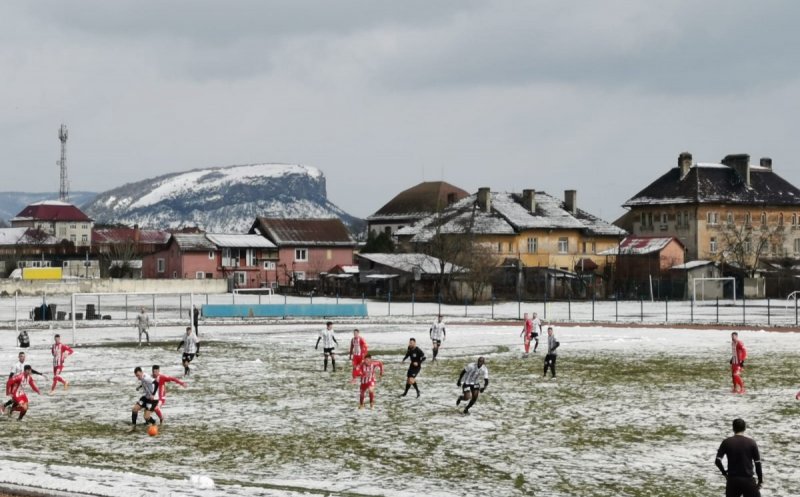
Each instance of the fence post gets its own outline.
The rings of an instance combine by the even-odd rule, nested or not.
[[[495,314],[494,312],[495,296],[493,293],[491,296],[491,315],[493,320],[494,320]]]
[[[568,299],[568,319],[570,322],[572,321],[571,316],[571,296],[569,296]]]
[[[668,322],[668,298],[665,298],[665,322]]]
[[[595,296],[593,292],[592,299],[592,322],[596,321],[595,320]]]
[[[179,297],[179,318],[182,318],[183,316],[182,298],[182,294],[180,294]]]
[[[798,326],[798,305],[797,296],[795,296],[795,325]]]
[[[521,295],[519,291],[518,292],[518,320],[521,319]]]
[[[642,322],[644,321],[643,314],[643,299],[640,295],[640,322]]]
[[[97,311],[96,315],[97,315],[99,319],[102,319],[101,310],[101,298],[99,294],[97,297]],[[52,318],[55,319],[55,317]]]
[[[336,303],[338,306],[339,302],[339,294],[337,290],[336,297]]]
[[[742,300],[743,316],[743,320],[742,324],[745,325],[746,323],[746,296],[743,290],[742,295]]]
[[[619,318],[618,309],[618,294],[615,293],[615,322],[618,322],[618,316]]]
[[[441,314],[442,294],[439,291],[438,298],[438,315],[442,315]]]
[[[465,313],[465,317],[467,317],[467,308],[468,302],[466,296],[464,300]]]
[[[543,313],[545,322],[547,319],[547,298],[548,294],[547,290],[547,286],[545,287],[544,300],[544,311]],[[545,274],[546,279],[544,280],[547,281],[547,275]]]
[[[414,317],[415,313],[415,292],[412,292],[412,302],[411,300],[412,306],[412,317]]]
[[[365,294],[366,293],[362,292],[362,305],[365,304]]]
[[[391,291],[387,292],[388,311],[388,315],[391,316]]]
[[[209,295],[207,292],[205,296],[206,298],[206,305],[210,304],[209,303]]]
[[[313,298],[314,294],[313,289],[310,293],[310,304],[313,305]]]
[[[152,297],[153,319],[155,319],[156,316],[155,313],[156,300],[155,295],[154,293],[151,297]]]
[[[693,323],[694,323],[694,302],[693,298],[690,302],[690,322]]]
[[[767,311],[768,325],[771,325],[771,313],[770,298],[767,298]]]
[[[717,296],[716,301],[716,322],[718,325],[719,321],[719,299]]]
[[[125,319],[127,322],[128,318],[128,296],[129,295],[125,294]]]

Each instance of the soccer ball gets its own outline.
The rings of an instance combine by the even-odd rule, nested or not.
[[[147,432],[149,436],[153,437],[158,435],[158,427],[155,425],[150,425]]]

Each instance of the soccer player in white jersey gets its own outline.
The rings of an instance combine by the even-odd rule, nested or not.
[[[469,410],[476,402],[480,393],[484,392],[489,383],[489,376],[488,369],[485,364],[485,357],[479,357],[476,363],[468,364],[462,371],[457,382],[457,386],[462,386],[462,379],[463,381],[462,394],[457,398],[456,405],[458,406],[463,401],[470,401],[462,413],[469,415]],[[479,383],[482,377],[484,382],[482,388]]]
[[[534,312],[531,322],[532,322],[532,337],[535,343],[534,346],[534,353],[536,352],[539,344],[539,337],[542,332],[542,321],[538,317],[536,312]]]
[[[182,350],[182,364],[184,368],[184,376],[188,376],[190,373],[190,369],[189,365],[195,356],[199,356],[200,350],[200,342],[196,335],[192,331],[192,327],[186,327],[186,333],[182,340],[178,345],[177,350]]]
[[[432,325],[429,332],[432,343],[432,347],[433,355],[432,362],[436,361],[439,349],[446,336],[445,324],[442,315],[438,315],[437,320]]]
[[[135,317],[136,324],[138,331],[138,341],[140,348],[142,345],[142,335],[144,334],[146,338],[147,345],[150,345],[149,334],[148,330],[150,326],[150,322],[145,307],[140,307],[140,313]]]
[[[376,372],[379,372],[379,378],[382,378],[384,370],[382,361],[372,360],[371,354],[367,354],[361,364],[360,375],[361,380],[360,385],[359,409],[364,409],[365,393],[369,392],[370,409],[374,409],[375,395],[374,391],[376,383]]]
[[[158,403],[158,386],[152,377],[144,373],[140,367],[134,368],[134,374],[139,382],[137,389],[143,389],[143,394],[132,408],[132,413],[131,417],[132,423],[131,431],[135,431],[139,411],[144,407],[144,416],[146,424],[156,424],[151,415]]]
[[[332,322],[328,321],[326,324],[326,328],[319,333],[318,339],[315,345],[315,350],[317,350],[321,340],[323,344],[324,362],[324,371],[327,371],[328,360],[330,356],[333,373],[336,371],[334,350],[336,345],[338,345],[334,332]]]
[[[15,376],[23,372],[25,366],[26,356],[25,352],[19,352],[18,357],[18,362],[12,368],[9,375],[6,387],[6,395],[10,395],[10,380]],[[14,408],[14,400],[12,396],[2,407],[3,409]],[[39,375],[44,377],[43,374],[31,368],[31,374]]]

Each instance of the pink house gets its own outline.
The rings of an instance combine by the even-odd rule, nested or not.
[[[340,219],[282,219],[258,217],[249,233],[262,235],[278,248],[278,283],[282,286],[292,286],[296,281],[307,280],[318,280],[321,274],[338,265],[352,265],[356,243]]]
[[[165,250],[148,255],[143,258],[143,278],[200,279],[229,279],[231,288],[257,288],[270,285],[277,280],[277,250],[274,244],[262,236],[250,234],[172,234]]]

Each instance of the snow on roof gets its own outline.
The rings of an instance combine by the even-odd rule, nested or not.
[[[415,269],[419,269],[422,274],[441,274],[442,268],[440,259],[426,254],[418,253],[395,254],[373,253],[355,254],[360,258],[368,260],[387,267],[411,274]],[[444,265],[444,272],[449,273],[456,272],[464,269],[451,263],[447,262]]]
[[[191,171],[166,177],[148,194],[138,199],[129,206],[130,209],[140,208],[156,204],[164,200],[181,196],[184,192],[211,189],[217,189],[228,184],[239,183],[249,178],[280,177],[296,174],[309,176],[315,179],[322,177],[322,172],[318,169],[310,166],[281,164],[252,164],[212,168]]]
[[[511,193],[491,192],[491,212],[485,212],[476,208],[477,196],[474,194],[455,203],[438,215],[429,216],[412,226],[405,227],[397,231],[397,236],[412,236],[412,242],[424,242],[430,240],[436,233],[451,234],[460,234],[469,232],[486,235],[513,235],[525,230],[534,229],[572,229],[581,230],[597,236],[622,236],[627,233],[622,229],[579,209],[573,214],[564,208],[563,202],[544,192],[535,192],[535,211],[531,212],[522,205],[521,195]],[[436,225],[443,222],[437,230]]]
[[[692,269],[706,265],[713,264],[713,261],[703,260],[696,260],[692,261],[682,264],[673,266],[671,269],[685,270]]]
[[[655,253],[659,252],[674,240],[680,243],[675,237],[642,237],[628,236],[618,246],[610,248],[599,253],[598,255],[642,255]]]
[[[205,234],[194,234],[176,233],[172,235],[172,240],[177,243],[181,250],[186,251],[203,251],[216,250],[217,246],[207,238]]]
[[[421,183],[398,194],[373,214],[368,217],[368,221],[414,218],[420,218],[431,214],[447,206],[449,200],[456,201],[469,195],[467,192],[455,186],[443,181],[434,181]]]
[[[205,235],[210,241],[219,247],[234,248],[276,248],[276,245],[261,235],[253,234],[227,234],[209,233]]]
[[[264,234],[274,243],[279,246],[295,246],[299,245],[316,246],[328,246],[351,247],[356,244],[350,235],[347,229],[340,219],[336,218],[318,219],[291,219],[258,217],[253,228]]]
[[[10,221],[19,221],[41,220],[45,221],[68,221],[89,222],[92,220],[77,207],[68,203],[57,201],[40,201],[27,206]]]
[[[103,228],[99,229],[93,229],[92,234],[92,244],[109,244],[125,242],[133,242],[138,235],[138,243],[143,244],[164,244],[168,242],[170,237],[170,233],[165,231],[155,230],[139,230],[137,235],[137,228]]]
[[[28,228],[24,227],[13,227],[11,228],[0,228],[0,246],[12,245],[16,245],[19,240],[23,237]]]

